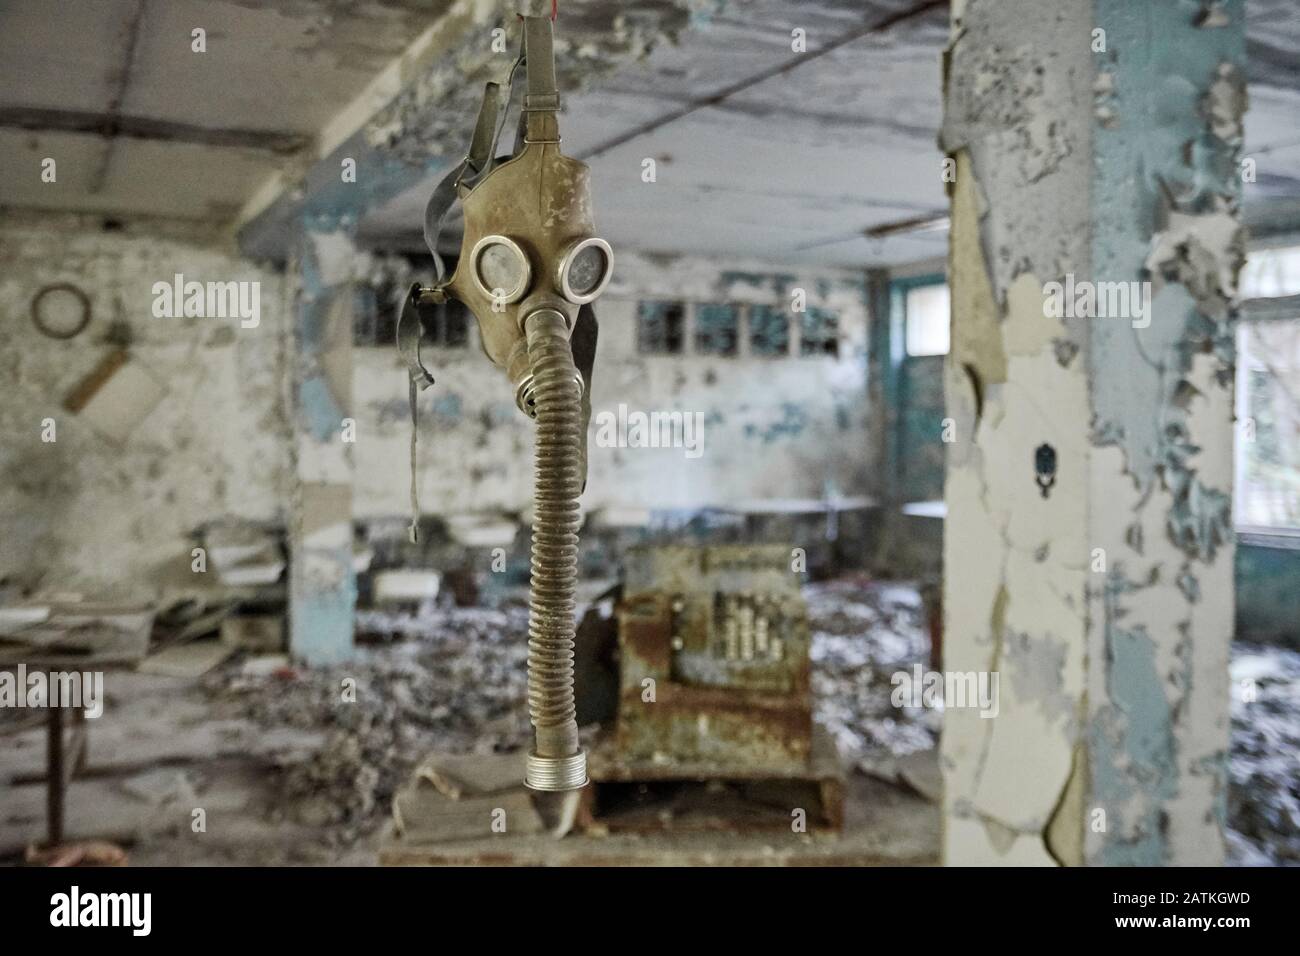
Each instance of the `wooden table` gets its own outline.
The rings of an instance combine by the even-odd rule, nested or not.
[[[103,672],[134,669],[147,652],[154,612],[147,608],[77,603],[51,606],[47,619],[0,633],[0,671],[44,673],[49,688],[52,674],[74,672]],[[47,841],[51,848],[64,840],[67,787],[75,775],[86,770],[89,749],[86,707],[45,706],[47,735],[45,780],[47,788]]]

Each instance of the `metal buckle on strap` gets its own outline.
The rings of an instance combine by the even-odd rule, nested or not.
[[[558,93],[541,94],[527,93],[523,101],[522,110],[526,112],[545,111],[557,111],[560,107],[560,98]]]

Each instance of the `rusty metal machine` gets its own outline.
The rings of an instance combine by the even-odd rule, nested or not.
[[[613,829],[674,828],[733,829],[789,827],[791,807],[807,808],[811,826],[838,828],[842,815],[842,771],[833,745],[815,726],[810,679],[810,639],[806,607],[800,592],[801,575],[791,569],[791,548],[783,545],[655,545],[628,551],[621,599],[617,606],[617,702],[590,760],[594,789],[587,802],[588,821]]]
[[[794,771],[807,766],[811,751],[812,723],[808,626],[797,574],[790,570],[790,550],[784,546],[669,546],[635,549],[628,557],[624,596],[619,614],[620,688],[616,733],[619,754],[624,761],[706,767],[715,774]]]

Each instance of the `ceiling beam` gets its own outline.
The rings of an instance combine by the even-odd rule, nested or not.
[[[297,162],[269,176],[251,195],[232,226],[243,254],[256,258],[283,261],[303,218],[314,217],[337,221],[358,220],[360,216],[451,161],[447,156],[428,157],[421,163],[408,163],[374,146],[365,131],[380,112],[390,107],[441,60],[471,43],[471,30],[482,27],[486,16],[483,5],[467,0],[457,0],[427,28],[416,35],[404,51],[382,68],[357,96],[343,105],[319,131]],[[342,183],[341,164],[345,158],[356,162],[356,182]],[[429,103],[429,112],[445,104]]]
[[[0,110],[0,127],[40,132],[52,132],[94,135],[109,139],[121,137],[143,140],[262,151],[285,155],[295,153],[308,145],[308,138],[297,133],[269,130],[206,127],[152,118],[111,115],[95,112],[4,106]]]

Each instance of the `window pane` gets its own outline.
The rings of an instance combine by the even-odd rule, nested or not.
[[[803,356],[818,355],[839,356],[838,314],[818,308],[810,308],[801,315],[801,334],[800,351]]]
[[[1300,528],[1300,316],[1293,320],[1243,322],[1238,329],[1238,420],[1237,442],[1236,523],[1242,527]]]
[[[751,355],[767,357],[774,356],[783,356],[789,354],[789,322],[788,315],[782,308],[766,305],[754,305],[749,309],[749,338]]]
[[[905,338],[907,355],[912,356],[947,355],[950,345],[950,294],[946,283],[916,287],[907,291],[905,305],[906,327]]]
[[[695,343],[696,353],[735,356],[737,348],[738,326],[738,308],[730,304],[700,304],[695,307]]]
[[[1277,297],[1300,294],[1300,246],[1255,250],[1248,254],[1240,279],[1240,294],[1243,299]]]
[[[685,308],[681,302],[644,301],[639,303],[637,324],[638,336],[638,351],[655,354],[679,354],[683,351],[685,320]]]

